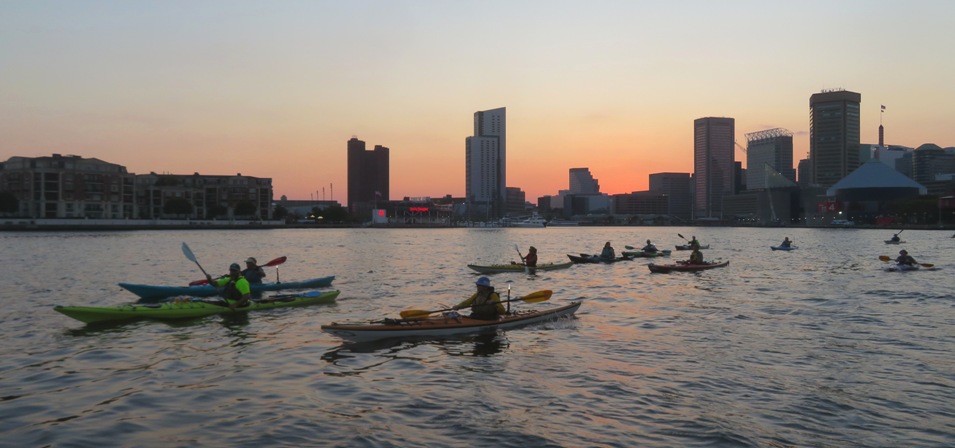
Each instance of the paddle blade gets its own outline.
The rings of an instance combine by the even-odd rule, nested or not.
[[[204,279],[200,280],[196,280],[189,283],[189,286],[196,286],[208,284],[208,281]]]
[[[399,313],[400,317],[404,319],[420,319],[427,318],[433,311],[419,310],[404,310]]]
[[[934,264],[930,263],[920,263],[921,266],[927,268],[933,268],[934,266]]]
[[[882,255],[878,257],[881,261],[886,262],[890,261],[892,259],[888,256]]]
[[[516,299],[529,303],[536,303],[546,301],[550,299],[553,293],[552,290],[540,290],[542,291],[537,291]]]
[[[634,250],[635,248],[634,246],[626,245],[624,247],[629,250]]]
[[[281,256],[266,263],[263,267],[273,267],[282,264],[287,260],[287,256]]]
[[[189,247],[184,241],[182,244],[182,250],[187,259],[188,259],[193,262],[198,263],[198,262],[195,256]]]

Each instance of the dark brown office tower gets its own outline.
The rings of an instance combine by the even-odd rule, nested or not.
[[[348,169],[347,190],[349,211],[353,213],[360,213],[368,211],[389,200],[389,148],[377,144],[372,151],[366,151],[364,142],[353,136],[347,143],[347,161]]]
[[[827,188],[833,185],[859,167],[860,119],[861,94],[843,90],[830,90],[810,95],[810,156],[812,184]]]

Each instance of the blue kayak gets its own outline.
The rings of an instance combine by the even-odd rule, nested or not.
[[[158,299],[176,296],[209,297],[217,294],[216,288],[210,285],[184,286],[165,286],[119,283],[119,286],[135,294],[143,299]],[[251,284],[251,292],[273,291],[289,289],[310,289],[330,286],[335,277],[330,276],[297,282]]]
[[[795,246],[771,246],[771,250],[775,251],[779,250],[784,251],[789,251],[797,249],[797,247]]]

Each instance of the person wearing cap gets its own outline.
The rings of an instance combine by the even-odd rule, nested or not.
[[[246,269],[241,271],[242,276],[251,284],[259,284],[263,283],[262,280],[266,273],[263,268],[257,265],[257,261],[254,257],[250,257],[245,260],[246,265]]]
[[[903,249],[899,253],[900,255],[896,259],[897,264],[902,265],[913,266],[917,264],[916,260],[912,256],[908,255],[907,251]]]
[[[525,266],[530,267],[536,267],[537,261],[538,261],[537,250],[535,246],[530,246],[527,255],[522,257],[522,261]]]
[[[475,282],[477,290],[472,296],[452,308],[455,310],[471,307],[471,313],[469,317],[482,320],[498,320],[500,316],[506,313],[499,294],[495,292],[488,277],[482,276]]]
[[[211,276],[207,274],[206,278],[208,282],[217,288],[224,288],[222,295],[228,305],[232,309],[247,306],[250,302],[250,294],[251,290],[249,282],[241,274],[241,266],[237,263],[231,263],[228,275],[214,280]]]
[[[646,246],[642,247],[642,251],[647,253],[654,254],[658,252],[658,250],[656,246],[651,243],[650,239],[646,240]]]

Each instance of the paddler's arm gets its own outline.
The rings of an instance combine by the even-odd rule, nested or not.
[[[455,310],[457,310],[470,307],[477,296],[477,293],[475,293],[467,299],[463,301],[457,305],[452,308]]]

